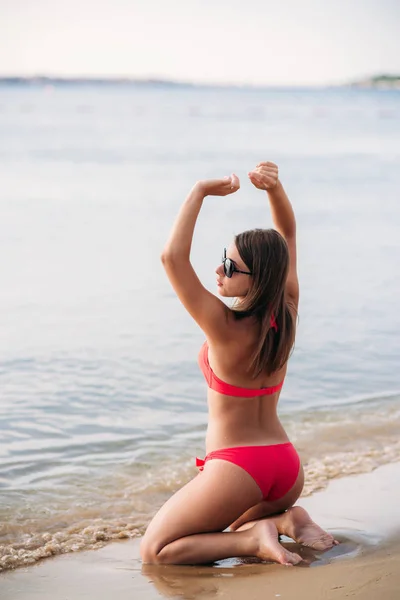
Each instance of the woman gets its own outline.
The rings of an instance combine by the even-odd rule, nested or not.
[[[303,544],[322,550],[330,548],[337,543],[332,536],[320,529],[301,507],[291,508],[301,494],[304,478],[301,463],[277,416],[277,406],[289,356],[294,343],[299,290],[296,268],[296,225],[293,210],[279,179],[277,165],[262,161],[249,175],[250,180],[258,189],[267,191],[275,229],[247,231],[238,235],[223,255],[223,262],[216,270],[218,291],[221,296],[236,298],[233,308],[228,308],[225,303],[203,287],[190,263],[190,251],[195,224],[203,202],[207,196],[223,196],[236,192],[240,186],[238,177],[234,174],[221,180],[199,181],[191,190],[179,213],[162,255],[162,261],[170,281],[182,303],[204,332],[207,339],[200,352],[199,362],[208,384],[209,422],[206,441],[207,455],[204,461],[198,459],[199,474],[166,502],[149,525],[141,544],[142,562],[162,564],[191,564],[208,563],[225,558],[254,556],[288,565],[298,564],[302,557],[285,549],[279,542],[279,534],[284,534]],[[231,532],[223,532],[230,525]]]

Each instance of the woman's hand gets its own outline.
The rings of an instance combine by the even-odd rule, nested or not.
[[[278,182],[278,169],[277,165],[271,162],[260,162],[253,171],[249,172],[248,176],[253,185],[257,188],[261,190],[270,190],[276,186]]]
[[[238,177],[234,174],[229,177],[224,177],[223,179],[207,180],[198,181],[194,187],[205,197],[210,195],[213,196],[225,196],[236,192],[240,187],[240,182]]]

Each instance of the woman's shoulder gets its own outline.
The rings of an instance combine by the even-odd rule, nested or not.
[[[233,314],[228,317],[229,321],[229,331],[225,338],[214,339],[207,337],[206,343],[211,347],[213,354],[222,354],[227,360],[228,356],[234,362],[239,358],[243,360],[246,356],[250,357],[257,345],[259,338],[259,328],[252,318],[246,318],[237,320]]]

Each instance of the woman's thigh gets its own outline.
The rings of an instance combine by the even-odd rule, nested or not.
[[[261,490],[250,475],[243,469],[232,463],[222,460],[214,459],[207,462],[203,471],[171,497],[161,508],[150,523],[143,539],[143,544],[150,544],[156,552],[172,541],[191,534],[222,531],[249,508],[259,502],[262,497]]]

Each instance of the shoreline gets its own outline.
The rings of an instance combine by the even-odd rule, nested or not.
[[[301,553],[310,563],[289,569],[275,564],[264,564],[252,559],[246,560],[233,559],[220,561],[214,566],[184,567],[180,566],[156,567],[149,565],[142,566],[139,556],[139,540],[114,542],[100,549],[66,554],[44,560],[35,565],[0,574],[0,593],[2,600],[31,600],[39,595],[44,600],[67,600],[81,597],[99,600],[116,593],[122,600],[137,596],[146,600],[165,597],[184,598],[214,598],[216,594],[220,597],[238,600],[251,593],[255,600],[276,596],[305,598],[312,600],[352,597],[364,600],[374,600],[380,595],[387,600],[397,600],[400,587],[400,517],[397,504],[400,488],[400,462],[384,465],[369,473],[341,478],[330,483],[327,489],[300,500],[298,504],[307,509],[318,524],[336,534],[342,544],[323,554],[302,548]],[[298,595],[299,585],[305,591]],[[291,549],[297,546],[290,542]]]

